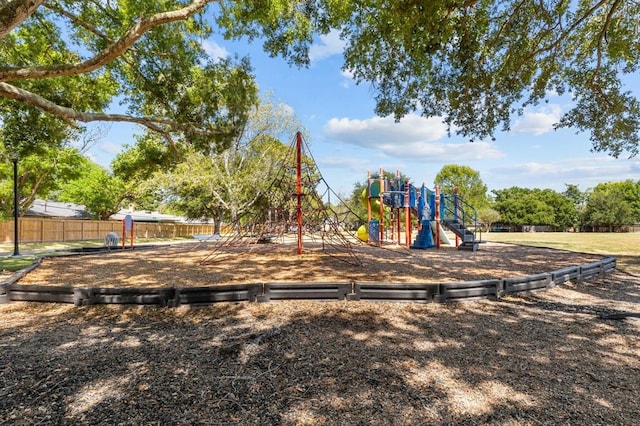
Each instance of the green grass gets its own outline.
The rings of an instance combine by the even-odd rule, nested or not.
[[[14,258],[12,257],[4,258],[0,258],[0,271],[7,271],[14,272],[22,269],[27,267],[31,265],[36,258],[33,256],[27,256],[23,257],[18,257]]]
[[[579,252],[616,256],[618,262],[618,268],[624,271],[640,275],[640,233],[482,233],[483,241],[501,242],[553,248]],[[30,265],[37,256],[56,254],[54,250],[62,250],[66,248],[91,247],[97,247],[105,244],[101,240],[81,241],[53,243],[29,243],[20,245],[20,252],[28,255],[20,258],[0,257],[0,270],[13,271],[19,270]],[[135,244],[165,243],[175,241],[185,241],[184,237],[179,239],[136,239]],[[0,244],[0,253],[12,254],[13,250],[12,243]]]
[[[11,257],[14,247],[12,242],[0,244],[0,271],[7,271],[14,272],[29,266],[37,257],[48,256],[53,256],[57,254],[62,254],[67,249],[86,247],[100,247],[104,246],[104,240],[87,240],[83,241],[58,242],[36,243],[24,243],[19,245],[20,257]],[[195,241],[192,239],[184,238],[145,239],[141,238],[134,241],[135,245],[148,244],[164,244],[174,242]],[[130,244],[127,240],[126,245]]]
[[[551,233],[538,232],[534,233],[482,233],[483,241],[501,242],[546,247],[571,251],[607,255],[616,257],[618,261],[618,268],[624,271],[640,275],[640,233]]]

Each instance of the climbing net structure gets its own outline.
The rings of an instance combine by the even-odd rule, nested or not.
[[[341,199],[330,187],[321,174],[313,157],[301,133],[297,131],[271,183],[259,199],[251,213],[238,218],[232,225],[232,231],[221,237],[208,254],[200,263],[206,264],[215,262],[223,248],[234,246],[245,246],[247,253],[271,243],[281,243],[287,240],[295,240],[297,255],[303,255],[305,241],[319,243],[326,254],[354,265],[362,265],[354,250],[353,244],[359,244],[358,239],[343,227],[349,215],[356,215],[350,209],[344,209],[340,212],[333,206],[332,201],[344,205]]]

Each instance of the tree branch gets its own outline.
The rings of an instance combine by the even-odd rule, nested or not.
[[[4,37],[12,30],[34,13],[37,8],[43,4],[46,0],[7,0],[5,1],[0,1],[0,39]]]
[[[119,39],[91,58],[75,64],[68,64],[40,67],[0,67],[0,82],[39,78],[60,77],[88,73],[112,61],[120,56],[148,31],[155,27],[172,22],[185,20],[201,10],[208,4],[218,0],[194,0],[189,5],[177,10],[159,13],[148,17],[143,17]]]
[[[51,173],[50,171],[46,171],[40,176],[36,178],[30,193],[23,199],[21,201],[20,205],[23,210],[22,215],[26,214],[27,207],[32,205],[35,200],[37,196],[38,190],[42,183]],[[21,186],[24,187],[24,185]]]
[[[620,3],[619,0],[615,0],[611,8],[606,15],[605,21],[600,32],[599,31],[596,53],[596,65],[590,78],[587,86],[593,89],[595,80],[600,71],[602,65],[603,47],[603,41],[607,42],[606,41],[606,35],[613,16],[616,10]]]
[[[77,16],[55,5],[49,4],[45,4],[44,7],[49,9],[67,18],[74,24],[85,29],[108,43],[113,43],[113,40],[93,26],[92,26],[78,18]]]
[[[575,29],[596,12],[599,8],[605,6],[608,0],[599,0],[596,4],[591,7],[585,14],[571,24],[568,29],[561,33],[559,37],[550,43],[535,50],[522,61],[516,72],[519,73],[522,67],[527,63],[533,60],[542,53],[550,51],[557,48],[562,42],[572,34]]]
[[[33,106],[51,114],[67,122],[74,127],[78,127],[75,121],[86,122],[102,121],[109,122],[127,122],[141,125],[170,139],[170,131],[183,131],[195,134],[206,135],[222,134],[222,131],[202,129],[198,127],[196,123],[178,123],[168,118],[156,117],[137,117],[120,114],[113,114],[89,112],[83,112],[59,105],[46,99],[41,96],[9,84],[0,82],[0,96],[16,100]]]

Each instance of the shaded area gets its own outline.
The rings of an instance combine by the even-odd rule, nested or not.
[[[303,256],[296,256],[294,247],[283,244],[254,245],[251,250],[232,247],[214,264],[203,266],[198,264],[209,251],[205,246],[196,250],[178,246],[164,247],[150,250],[118,252],[69,258],[57,258],[45,259],[40,267],[21,280],[20,284],[53,285],[72,285],[80,287],[196,287],[220,284],[259,283],[279,281],[306,282],[449,282],[499,278],[530,275],[601,260],[604,256],[549,249],[493,243],[486,243],[479,252],[466,252],[448,248],[437,250],[408,250],[400,247],[386,248],[359,246],[356,254],[364,265],[356,266],[327,255],[318,247],[306,247]]]
[[[640,256],[636,255],[615,255],[619,262],[619,268],[626,272],[633,274],[640,277]]]
[[[324,302],[291,302],[268,304],[222,304],[199,308],[164,309],[103,306],[80,309],[63,305],[17,304],[0,305],[0,423],[155,423],[332,424],[413,424],[436,423],[473,424],[635,424],[640,416],[640,320],[633,318],[618,322],[597,319],[598,310],[640,311],[640,283],[637,278],[618,272],[584,283],[569,283],[529,298],[508,297],[499,302],[482,302],[442,305]]]

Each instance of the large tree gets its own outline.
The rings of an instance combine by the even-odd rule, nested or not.
[[[629,203],[625,201],[622,194],[616,191],[599,190],[595,190],[590,195],[585,208],[583,221],[585,225],[593,227],[592,229],[599,227],[606,227],[609,231],[613,231],[616,227],[627,226],[635,223],[632,209]]]
[[[501,221],[515,226],[536,225],[546,225],[562,231],[575,226],[575,206],[569,198],[553,190],[549,189],[511,187],[506,189],[494,190],[495,198],[495,209],[500,213]]]
[[[13,0],[0,3],[0,108],[29,107],[42,111],[69,126],[77,126],[79,122],[104,121],[122,121],[136,123],[162,135],[169,146],[185,141],[199,148],[225,148],[240,130],[250,107],[256,100],[256,90],[248,61],[212,60],[206,57],[200,41],[212,31],[207,23],[194,15],[201,13],[210,1],[200,0],[186,1],[162,0],[152,1],[122,0],[111,2],[56,0]],[[121,104],[122,113],[107,112],[114,99]]]
[[[584,209],[583,218],[585,225],[592,226],[606,226],[611,230],[617,226],[626,226],[640,221],[640,181],[634,183],[631,179],[626,181],[601,183],[597,185],[593,189],[589,195]]]
[[[60,201],[68,201],[85,205],[87,211],[99,219],[106,220],[113,214],[118,212],[126,203],[133,203],[138,210],[156,210],[160,208],[164,197],[162,189],[155,186],[152,177],[158,172],[172,169],[182,158],[182,149],[177,153],[171,148],[165,145],[157,134],[150,132],[138,136],[134,146],[125,145],[125,150],[117,155],[111,164],[111,172],[85,158],[78,166],[76,170],[78,176],[62,185],[57,197]]]
[[[215,74],[218,78],[201,78],[197,66],[200,54],[197,40],[209,34],[208,22],[214,22],[227,37],[263,38],[265,50],[274,55],[282,55],[297,64],[307,64],[313,36],[337,30],[345,41],[345,68],[351,71],[356,81],[373,84],[378,114],[401,117],[416,109],[426,116],[441,116],[453,131],[472,139],[492,137],[498,129],[509,129],[514,116],[548,99],[549,93],[570,93],[574,103],[556,125],[589,132],[594,148],[615,155],[639,153],[640,101],[625,85],[625,77],[637,72],[640,53],[640,3],[629,0],[572,1],[568,0],[525,1],[521,0],[437,0],[428,2],[409,0],[275,0],[265,1],[213,0],[122,0],[110,2],[59,0],[9,0],[0,3],[0,96],[34,106],[67,121],[120,120],[136,122],[172,138],[175,134],[216,135],[224,142],[237,128],[251,91],[247,89],[247,67],[228,65],[229,75],[238,75],[231,85],[193,97],[209,81],[217,81],[228,74],[203,67],[205,77]],[[82,76],[109,81],[108,99],[117,95],[131,108],[128,114],[116,115],[51,100],[26,84],[51,78],[72,79]],[[45,47],[53,55],[11,57],[11,52],[33,44]]]
[[[441,187],[442,193],[449,194],[453,194],[456,187],[462,199],[471,206],[477,209],[487,207],[489,203],[487,196],[487,187],[482,180],[479,172],[468,166],[453,164],[449,164],[442,167],[434,179],[434,184]]]
[[[574,207],[571,217],[570,222],[572,223],[572,227],[576,230],[582,228],[582,222],[585,205],[589,195],[589,191],[581,191],[578,185],[574,184],[565,184],[566,189],[561,194],[573,203]]]
[[[36,198],[46,198],[53,192],[58,191],[64,182],[77,178],[80,173],[79,166],[84,158],[78,149],[71,147],[44,147],[35,154],[31,154],[20,157],[18,167],[18,211],[21,216],[30,208]],[[0,218],[12,216],[13,211],[13,172],[11,163],[3,160],[0,164]],[[8,155],[0,149],[0,158],[7,159]]]
[[[216,224],[217,231],[222,220],[236,223],[241,216],[251,211],[256,204],[265,203],[272,205],[278,205],[289,200],[292,192],[275,186],[285,184],[281,182],[274,182],[280,169],[294,167],[295,163],[285,164],[284,158],[288,148],[280,142],[280,138],[291,139],[300,125],[288,107],[265,100],[250,112],[249,118],[239,135],[227,149],[218,153],[207,153],[191,150],[185,154],[184,159],[169,172],[157,174],[154,181],[157,186],[163,188],[171,206],[192,219],[212,219]],[[276,200],[279,190],[287,195],[286,200]]]
[[[637,73],[640,51],[640,2],[628,0],[573,1],[569,0],[528,1],[524,0],[440,0],[428,1],[400,0],[302,1],[259,2],[221,1],[221,7],[231,17],[221,22],[230,36],[266,36],[265,50],[288,57],[295,63],[308,63],[308,47],[314,32],[326,33],[336,28],[345,42],[345,68],[351,71],[357,82],[369,82],[374,86],[378,114],[401,117],[416,109],[426,116],[442,116],[451,129],[472,139],[491,137],[499,129],[509,129],[514,115],[521,114],[524,108],[545,101],[551,93],[571,93],[574,105],[555,125],[590,132],[594,149],[617,156],[625,152],[634,156],[639,153],[640,102],[625,86],[623,77]]]
[[[125,198],[127,193],[125,185],[123,181],[112,175],[107,170],[85,158],[78,168],[79,177],[62,185],[57,198],[61,201],[78,203],[85,206],[85,211],[97,219],[106,220],[112,215],[118,212],[122,202]]]

